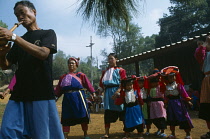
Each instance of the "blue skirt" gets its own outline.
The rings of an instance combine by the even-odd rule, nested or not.
[[[83,97],[85,104],[84,106],[84,104],[80,94],[78,91],[76,91],[74,92],[68,93],[64,93],[64,95],[62,103],[62,109],[61,122],[63,126],[72,126],[78,124],[85,123],[89,123],[89,112],[87,111],[88,105],[86,100],[84,96],[85,96],[84,91],[81,91],[81,93]],[[86,104],[86,108],[85,107]]]
[[[142,111],[140,105],[136,105],[131,107],[126,107],[125,123],[125,127],[128,128],[134,127],[138,125],[143,124],[144,120]]]
[[[30,138],[37,139],[64,139],[64,137],[59,119],[58,112],[56,108],[55,101],[56,100],[31,101],[33,102],[18,102],[11,100],[9,100],[4,113],[0,132],[0,139],[26,139]]]

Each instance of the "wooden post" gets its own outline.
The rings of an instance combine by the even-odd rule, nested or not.
[[[135,63],[136,75],[138,78],[140,76],[139,69],[139,62],[137,60]]]

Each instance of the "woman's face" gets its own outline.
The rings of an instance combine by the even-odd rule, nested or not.
[[[77,70],[77,66],[75,61],[73,60],[69,60],[68,63],[68,67],[70,72],[75,72]]]
[[[116,59],[115,57],[111,55],[109,56],[108,57],[108,62],[111,67],[116,66],[117,57]]]

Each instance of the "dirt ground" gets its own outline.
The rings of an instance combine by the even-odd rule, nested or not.
[[[103,110],[99,111],[101,112],[95,113],[91,113],[91,123],[89,124],[89,128],[88,133],[90,138],[93,139],[99,139],[100,137],[104,135],[104,131]],[[198,111],[189,111],[194,127],[192,130],[191,135],[193,138],[194,139],[200,139],[200,136],[208,131],[204,120],[198,119]],[[115,123],[111,124],[110,133],[110,138],[108,139],[121,139],[123,136],[123,127],[122,122],[118,121]],[[69,139],[81,139],[83,135],[80,124],[75,126],[71,127],[71,131],[69,135]],[[185,132],[177,127],[176,129],[176,133],[177,139],[184,139],[185,135]],[[61,111],[61,104],[62,98],[58,100],[57,105],[57,107],[60,114]],[[6,106],[3,104],[6,104],[8,100],[9,96],[8,96],[4,99],[6,100],[0,100],[1,107],[2,106]],[[137,135],[137,131],[133,131],[135,132],[131,133],[131,139],[134,139],[138,137]],[[154,139],[158,138],[152,135],[151,136],[147,136],[149,137],[144,136],[145,139]],[[152,125],[151,133],[154,133],[157,129]],[[170,133],[169,126],[165,131],[165,132],[168,136]],[[2,111],[1,114],[0,116],[2,116]]]
[[[91,123],[89,124],[89,128],[88,133],[90,138],[93,139],[98,139],[102,136],[104,135],[104,124],[103,118],[104,120],[103,110],[100,110],[98,113],[94,112],[92,112],[90,116],[91,118]],[[192,130],[191,135],[193,138],[194,139],[200,139],[200,136],[206,133],[207,132],[207,128],[206,124],[204,120],[198,119],[198,111],[189,111],[194,127]],[[116,123],[111,124],[110,133],[110,138],[108,139],[121,139],[123,136],[123,125],[121,121],[117,121]],[[75,126],[71,127],[71,131],[69,135],[69,139],[81,139],[83,135],[80,124]],[[185,130],[180,130],[177,126],[176,129],[176,135],[177,139],[184,139],[186,135],[184,131]],[[137,132],[138,131],[133,131],[135,132],[131,133],[130,139],[135,139],[138,137]],[[149,136],[144,136],[145,139],[155,139],[158,138],[153,135],[151,135]],[[156,132],[157,129],[153,124],[151,130],[151,134],[152,133]],[[61,108],[61,104],[59,101],[57,104],[57,107],[60,113]],[[165,132],[168,136],[171,133],[168,126],[168,129],[165,130]]]

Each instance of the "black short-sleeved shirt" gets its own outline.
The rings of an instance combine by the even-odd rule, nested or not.
[[[17,64],[18,68],[15,74],[16,76],[16,83],[14,87],[13,93],[12,93],[10,98],[11,100],[20,101],[28,101],[47,100],[54,99],[54,93],[52,77],[52,63],[53,53],[57,53],[57,40],[55,32],[52,30],[37,30],[33,31],[30,31],[24,34],[22,37],[25,40],[40,47],[46,47],[50,49],[50,53],[46,60],[41,60],[29,54],[20,47],[15,44],[13,46],[9,52],[7,56],[7,60],[13,64]]]

